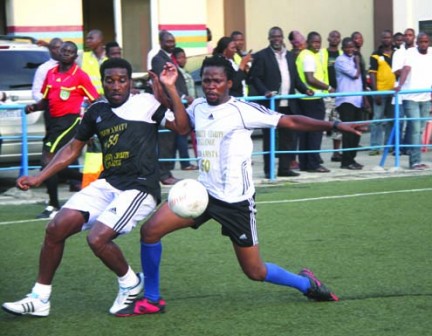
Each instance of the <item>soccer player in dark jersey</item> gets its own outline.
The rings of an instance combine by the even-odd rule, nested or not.
[[[302,269],[299,274],[292,273],[275,264],[264,263],[260,255],[257,232],[255,210],[255,190],[252,178],[252,168],[251,155],[253,149],[251,135],[254,128],[273,127],[283,127],[298,131],[325,131],[336,129],[342,132],[351,132],[359,135],[364,125],[319,120],[297,115],[284,115],[257,104],[245,102],[229,96],[228,92],[231,85],[234,71],[229,61],[220,57],[211,57],[204,61],[202,71],[202,85],[205,98],[197,98],[187,110],[191,128],[196,130],[200,168],[199,180],[206,188],[209,194],[209,203],[205,212],[197,219],[188,219],[180,218],[172,212],[165,202],[141,228],[141,260],[145,278],[143,298],[136,299],[134,303],[119,311],[114,315],[122,317],[163,312],[165,308],[165,301],[161,298],[159,286],[159,267],[162,251],[161,240],[164,235],[179,229],[189,227],[197,228],[209,220],[214,218],[222,227],[222,234],[230,238],[239,263],[243,271],[250,280],[261,281],[295,288],[311,299],[318,301],[337,301],[338,297],[322,284],[309,269]]]
[[[132,66],[124,59],[116,58],[103,62],[100,70],[106,99],[93,103],[86,112],[74,138],[60,150],[50,163],[37,175],[20,177],[17,181],[17,186],[24,190],[38,186],[46,179],[66,167],[78,157],[89,139],[96,133],[102,146],[104,170],[99,179],[72,196],[48,225],[40,254],[39,271],[36,282],[30,294],[20,301],[3,303],[2,308],[7,312],[18,315],[48,316],[50,309],[50,298],[53,278],[62,258],[66,239],[71,236],[84,230],[89,230],[87,241],[93,252],[118,277],[119,293],[110,310],[112,315],[136,298],[143,288],[142,276],[134,272],[128,264],[120,249],[114,242],[115,238],[132,230],[137,223],[152,213],[161,198],[158,171],[157,138],[159,124],[181,134],[189,130],[188,117],[175,87],[177,68],[168,62],[160,76],[160,81],[165,85],[173,106],[172,111],[163,106],[156,98],[162,90],[157,77],[153,75],[153,88],[156,96],[146,93],[130,96]]]

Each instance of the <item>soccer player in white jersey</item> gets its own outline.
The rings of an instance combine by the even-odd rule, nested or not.
[[[177,76],[177,69],[173,64],[167,63],[160,77],[172,101],[173,111],[169,110],[156,99],[162,90],[156,76],[152,76],[155,96],[146,93],[130,96],[132,67],[129,62],[120,58],[111,58],[101,65],[102,81],[106,100],[101,100],[91,105],[85,114],[74,138],[60,150],[49,164],[37,175],[20,177],[17,181],[17,186],[24,190],[40,185],[43,181],[66,167],[78,157],[89,139],[96,134],[102,146],[104,170],[99,178],[88,186],[72,196],[53,219],[47,225],[45,237],[40,254],[39,270],[36,282],[30,294],[22,300],[3,303],[2,308],[7,312],[18,315],[48,316],[50,311],[50,300],[53,278],[62,258],[66,240],[71,236],[85,230],[89,230],[87,241],[93,252],[118,278],[119,292],[110,310],[111,315],[125,307],[139,295],[143,288],[142,278],[134,272],[127,262],[120,249],[114,242],[115,238],[132,230],[137,223],[153,212],[161,197],[158,168],[157,137],[159,124],[184,135],[189,129],[188,117],[175,87]]]
[[[128,307],[118,311],[115,315],[121,317],[164,312],[165,302],[161,297],[159,287],[159,267],[162,249],[161,240],[163,236],[178,229],[189,227],[197,228],[209,220],[214,218],[222,227],[222,235],[228,236],[231,240],[239,263],[246,276],[252,280],[263,281],[296,288],[309,298],[318,301],[337,301],[338,297],[323,285],[309,269],[302,269],[299,274],[292,273],[275,264],[262,262],[259,250],[254,201],[255,190],[252,178],[251,155],[253,150],[251,136],[253,128],[274,127],[283,127],[299,131],[327,131],[333,128],[343,132],[352,132],[360,136],[361,125],[323,121],[296,115],[283,115],[257,104],[245,102],[229,96],[229,89],[232,84],[233,70],[229,61],[216,56],[204,61],[202,69],[202,85],[205,98],[196,99],[187,110],[190,120],[190,127],[196,130],[200,167],[199,181],[203,183],[209,194],[209,204],[204,214],[195,219],[180,218],[171,211],[167,203],[163,204],[141,228],[141,261],[145,276],[144,297],[136,300]]]

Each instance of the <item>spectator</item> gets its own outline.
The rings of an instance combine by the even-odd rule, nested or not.
[[[233,57],[236,64],[240,64],[242,58],[248,54],[244,49],[245,45],[245,41],[243,32],[238,31],[233,31],[230,36],[234,43],[236,48],[236,52]]]
[[[358,92],[362,91],[361,73],[359,56],[355,54],[355,48],[354,43],[351,38],[344,38],[342,44],[343,54],[337,57],[335,64],[335,71],[337,82],[337,92]],[[340,119],[344,122],[354,122],[362,120],[362,113],[361,109],[363,100],[362,96],[337,96],[335,102],[336,107],[339,113]],[[341,168],[352,170],[359,170],[364,167],[355,160],[357,151],[355,149],[359,146],[360,136],[352,133],[343,133],[342,138],[343,149],[353,149],[348,151],[343,151],[341,159]]]
[[[393,90],[395,86],[395,76],[392,70],[392,58],[393,54],[392,31],[386,30],[381,33],[381,44],[377,50],[373,52],[370,58],[370,68],[369,73],[371,81],[371,89],[374,91],[380,91]],[[391,95],[375,95],[373,98],[373,118],[374,122],[371,125],[371,139],[370,141],[371,147],[375,147],[369,153],[371,156],[380,154],[381,152],[379,147],[387,144],[394,123],[390,121],[376,121],[374,120],[389,119],[393,119],[394,117]]]
[[[151,62],[152,66],[152,71],[157,75],[161,74],[166,64],[171,63],[178,66],[177,62],[173,54],[174,49],[176,46],[174,35],[167,31],[162,31],[159,36],[160,50],[153,58]],[[159,159],[173,159],[175,156],[175,146],[176,134],[172,132],[161,132],[159,135]],[[172,161],[159,161],[160,179],[161,183],[165,185],[172,185],[180,180],[173,176],[171,170],[174,169],[175,163]],[[188,92],[185,80],[182,74],[179,71],[175,84],[178,93],[180,97],[187,96]]]
[[[315,32],[309,32],[307,39],[307,44],[308,48],[301,51],[296,59],[296,63],[300,78],[307,87],[317,93],[335,92],[335,89],[330,85],[328,81],[327,64],[324,64],[321,50],[321,37],[319,33]],[[323,98],[304,98],[299,100],[301,114],[318,120],[324,120],[325,116],[325,108]],[[304,153],[299,155],[300,170],[304,171],[320,173],[329,173],[328,169],[321,165],[322,160],[318,153]],[[299,135],[299,149],[303,151],[319,151],[321,147],[323,133],[318,132],[301,132]]]
[[[365,61],[363,56],[361,52],[362,47],[364,42],[362,34],[357,31],[351,34],[351,39],[353,40],[355,47],[355,54],[359,56],[360,62],[361,76],[363,88],[363,91],[370,91],[370,85],[367,74]],[[364,102],[363,115],[362,120],[366,120],[370,119],[372,114],[371,107],[373,103],[373,96],[366,96],[363,98]]]
[[[298,31],[294,30],[296,31],[291,31],[288,36],[288,40],[289,40],[292,46],[292,47],[291,51],[295,59],[296,59],[299,53],[306,48],[306,40],[304,36]]]
[[[249,53],[242,58],[239,65],[235,62],[234,57],[236,53],[236,45],[234,41],[229,37],[223,37],[219,39],[217,44],[213,51],[213,55],[218,55],[224,57],[230,61],[235,71],[235,75],[230,90],[230,95],[237,97],[247,96],[246,89],[246,83],[248,63],[251,59],[251,54]]]
[[[77,57],[77,46],[72,42],[64,42],[60,49],[59,64],[48,71],[42,87],[43,98],[35,104],[27,105],[25,111],[29,113],[40,110],[48,111],[46,114],[46,134],[43,140],[42,165],[44,168],[48,165],[56,153],[73,138],[80,121],[81,107],[84,97],[87,97],[90,101],[94,101],[98,97],[98,93],[90,80],[89,76],[79,68],[75,61]],[[56,173],[45,180],[49,197],[49,202],[47,208],[36,218],[53,218],[60,207],[58,196],[58,177]],[[63,173],[71,178],[75,180],[82,180],[82,175],[79,171],[67,168]]]
[[[47,72],[58,64],[59,59],[60,55],[60,49],[63,42],[61,39],[56,37],[52,39],[47,46],[50,54],[50,59],[44,63],[39,66],[35,73],[32,86],[32,96],[35,101],[38,101],[42,99],[43,95],[41,91]]]
[[[405,63],[406,53],[408,49],[415,47],[415,29],[409,28],[404,31],[404,43],[399,49],[394,52],[392,62],[392,70],[396,77],[395,87],[397,87],[399,83],[398,83],[404,63]],[[405,122],[400,122],[400,141],[401,145],[409,145],[410,141],[411,133],[411,123]],[[403,108],[403,95],[399,95],[399,111],[401,117],[407,117],[407,116]],[[401,154],[408,155],[410,148],[405,147],[401,147]]]
[[[85,41],[86,47],[90,50],[85,52],[78,58],[77,62],[81,69],[89,75],[92,82],[101,96],[103,93],[100,71],[100,66],[107,58],[105,54],[105,50],[103,42],[103,34],[101,30],[96,29],[90,31],[87,35]]]
[[[235,64],[239,67],[243,67],[243,58],[247,56],[248,60],[245,67],[244,65],[244,70],[246,74],[249,72],[252,62],[252,49],[247,52],[244,50],[245,44],[244,34],[239,31],[233,31],[230,36],[234,43],[236,48],[236,51],[233,57]],[[243,85],[243,96],[253,95],[257,95],[252,89],[252,92],[250,88],[247,84],[247,80],[244,80]]]
[[[190,73],[185,70],[185,66],[187,62],[186,55],[184,49],[176,47],[173,52],[173,54],[178,64],[178,69],[182,74],[185,80],[188,92],[188,96],[182,98],[187,101],[187,105],[190,105],[196,97],[195,83]],[[190,159],[188,148],[188,136],[184,135],[176,134],[176,149],[179,153],[179,157],[182,159],[180,162],[181,169],[186,171],[193,170],[197,170],[198,166],[191,164],[189,159]],[[192,139],[195,139],[193,135]],[[193,131],[190,133],[193,134]]]
[[[105,48],[105,54],[107,58],[122,58],[122,50],[119,44],[115,41],[111,41],[111,42],[106,43]]]
[[[327,64],[327,68],[329,83],[333,88],[337,89],[337,85],[336,74],[334,64],[338,56],[342,55],[342,51],[338,48],[341,40],[341,34],[336,30],[334,30],[329,33],[327,40],[329,44],[328,48],[322,50],[324,57],[324,64]],[[331,162],[341,162],[342,158],[341,154],[338,150],[340,149],[342,134],[339,132],[334,132],[330,131],[330,135],[332,136],[333,146],[334,151],[331,158]],[[335,97],[327,97],[324,99],[326,112],[326,117],[331,121],[335,120],[339,120],[338,113],[335,104]]]
[[[250,73],[250,81],[259,95],[263,95],[269,98],[277,94],[281,95],[294,94],[296,89],[303,93],[313,94],[301,81],[295,65],[294,57],[283,45],[284,36],[283,31],[280,27],[272,27],[268,34],[269,46],[261,50],[254,55],[254,61]],[[289,129],[278,129],[278,145],[277,149],[281,151],[294,151],[297,149],[296,144],[296,135],[294,131]],[[295,154],[280,154],[277,176],[294,177],[300,174],[291,170],[291,166],[295,161]],[[293,115],[298,114],[297,106],[294,100],[281,99],[276,101],[276,110],[285,115]],[[267,128],[263,128],[263,151],[267,153],[270,149],[270,130]],[[269,154],[264,154],[263,158],[264,162],[264,173],[267,179],[270,177],[270,161]],[[270,102],[262,102],[268,107]]]
[[[393,35],[393,46],[394,50],[400,49],[400,48],[404,43],[404,34],[400,33],[402,32],[398,32]]]
[[[406,56],[404,66],[402,69],[398,85],[395,90],[413,90],[430,89],[432,86],[432,47],[429,47],[430,40],[428,34],[424,32],[420,32],[417,37],[417,48],[411,48],[406,51]],[[404,110],[408,118],[414,118],[408,121],[411,125],[411,130],[410,145],[414,145],[417,147],[411,147],[409,154],[409,164],[411,169],[418,170],[428,169],[429,166],[421,162],[421,154],[422,134],[426,121],[425,119],[419,121],[419,118],[429,118],[431,109],[431,92],[426,92],[422,93],[403,94],[403,104]]]
[[[148,52],[147,57],[147,70],[151,70],[152,68],[152,60],[156,54],[158,54],[161,49],[159,44],[155,46]],[[160,42],[162,38],[162,36],[168,32],[167,30],[161,30],[158,35],[159,39]]]

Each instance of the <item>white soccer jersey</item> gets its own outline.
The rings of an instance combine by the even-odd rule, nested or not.
[[[218,199],[231,203],[243,201],[251,197],[256,192],[253,184],[251,158],[253,147],[251,136],[253,128],[269,128],[277,125],[282,115],[257,104],[246,102],[232,98],[226,103],[216,106],[208,105],[204,98],[198,98],[187,110],[196,133],[200,171],[199,180],[207,189],[210,195]]]

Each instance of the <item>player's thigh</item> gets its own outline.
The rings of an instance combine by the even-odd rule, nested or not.
[[[141,238],[143,242],[150,243],[154,243],[160,240],[164,236],[169,233],[183,228],[190,227],[194,224],[194,220],[182,218],[176,215],[169,207],[167,202],[164,202],[150,218],[142,225],[141,230]]]
[[[124,234],[128,233],[141,221],[150,215],[156,207],[156,201],[152,195],[148,193],[134,189],[120,192],[106,207],[97,219],[96,223],[101,222],[119,234]]]
[[[114,188],[104,179],[100,179],[95,181],[79,192],[73,194],[71,198],[62,207],[80,211],[86,214],[85,224],[83,230],[89,230],[99,216],[115,198],[116,198],[120,191]]]
[[[51,220],[47,226],[46,231],[47,236],[54,240],[63,240],[67,238],[72,235],[81,231],[85,221],[83,214],[77,210],[62,208],[56,215],[53,220]]]

